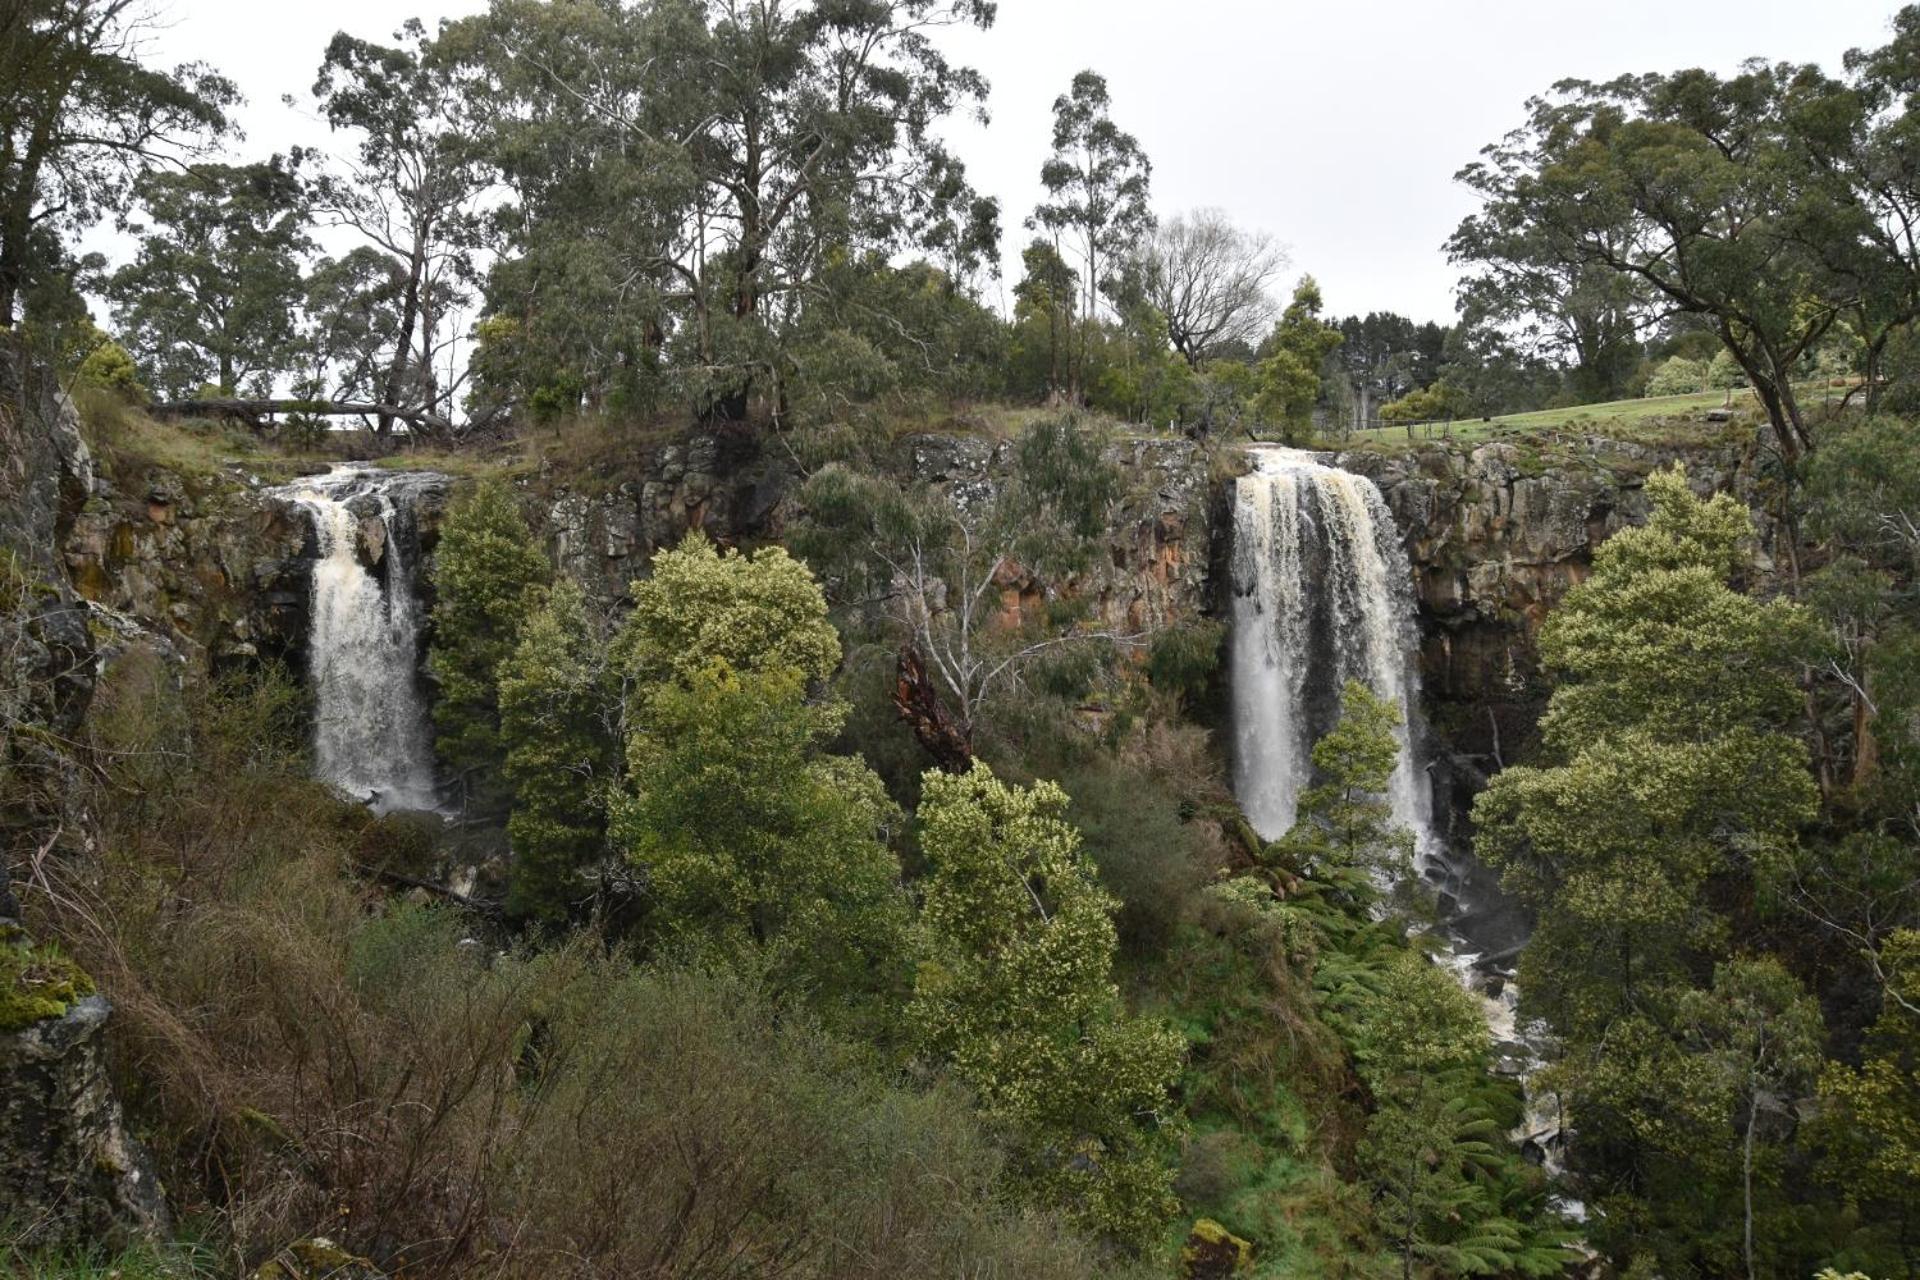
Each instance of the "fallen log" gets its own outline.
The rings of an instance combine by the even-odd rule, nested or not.
[[[273,398],[195,398],[150,405],[146,411],[155,418],[199,417],[237,419],[257,428],[264,425],[264,419],[275,414],[304,414],[318,416],[364,416],[399,420],[437,432],[451,432],[452,422],[425,409],[373,402]]]

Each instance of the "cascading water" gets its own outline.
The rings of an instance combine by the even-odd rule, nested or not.
[[[1237,480],[1233,518],[1231,676],[1233,695],[1235,792],[1252,827],[1265,839],[1279,838],[1294,824],[1299,794],[1311,783],[1311,746],[1338,722],[1342,684],[1359,679],[1402,712],[1398,757],[1388,793],[1394,822],[1414,836],[1416,871],[1443,891],[1444,925],[1434,936],[1439,960],[1480,1000],[1507,1069],[1524,1077],[1539,1061],[1515,1015],[1517,991],[1510,974],[1482,961],[1488,952],[1511,957],[1525,931],[1491,886],[1468,883],[1472,866],[1456,866],[1433,829],[1431,793],[1415,740],[1419,695],[1410,566],[1385,501],[1371,481],[1293,449],[1262,447],[1254,451],[1254,469]],[[1527,1124],[1515,1137],[1535,1144],[1549,1161],[1560,1130],[1554,1098],[1534,1096]]]
[[[323,476],[306,478],[281,492],[310,516],[317,546],[312,575],[309,665],[316,706],[314,739],[317,776],[380,811],[433,809],[439,805],[430,732],[415,676],[419,657],[419,611],[400,527],[402,511],[394,499],[429,477],[342,466]]]
[[[1411,733],[1417,707],[1410,572],[1390,514],[1374,484],[1360,476],[1326,465],[1298,450],[1268,447],[1255,452],[1255,469],[1237,481],[1234,517],[1231,677],[1234,691],[1235,789],[1250,822],[1263,838],[1276,839],[1294,824],[1298,795],[1309,783],[1311,745],[1337,722],[1341,687],[1349,678],[1361,681],[1402,712],[1399,758],[1388,786],[1394,820],[1415,836],[1416,855],[1423,872],[1437,856],[1427,780],[1417,761]]]

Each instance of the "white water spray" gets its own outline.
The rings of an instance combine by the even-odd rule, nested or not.
[[[1414,834],[1421,869],[1436,855],[1428,781],[1411,746],[1418,691],[1409,566],[1380,492],[1366,478],[1325,465],[1299,450],[1270,447],[1255,451],[1255,470],[1237,480],[1234,519],[1231,675],[1234,692],[1235,790],[1252,826],[1263,838],[1277,839],[1294,824],[1299,794],[1310,783],[1312,744],[1338,720],[1340,689],[1348,679],[1359,680],[1400,711],[1399,756],[1388,787],[1394,821]]]
[[[1443,883],[1452,897],[1449,923],[1433,934],[1438,960],[1478,1000],[1506,1066],[1524,1080],[1539,1063],[1530,1029],[1516,1025],[1517,988],[1507,972],[1491,990],[1477,947],[1460,928],[1475,906],[1459,901],[1463,885],[1433,828],[1430,788],[1413,741],[1419,693],[1410,565],[1385,502],[1371,480],[1318,462],[1309,452],[1266,446],[1254,451],[1255,469],[1237,480],[1233,522],[1231,672],[1233,695],[1235,792],[1250,823],[1261,837],[1275,840],[1294,825],[1299,794],[1311,783],[1311,746],[1338,722],[1341,686],[1357,678],[1402,712],[1398,759],[1388,787],[1393,821],[1414,836],[1417,871],[1427,880]],[[1550,1169],[1560,1131],[1557,1098],[1530,1092],[1528,1116],[1514,1139],[1538,1143]],[[1575,1201],[1562,1202],[1568,1213],[1584,1212]]]
[[[434,809],[438,802],[430,734],[416,679],[419,650],[419,612],[401,538],[396,537],[395,476],[367,469],[341,467],[324,476],[307,478],[282,492],[310,515],[319,551],[313,565],[309,662],[316,707],[315,740],[316,771],[321,779],[380,811]],[[360,558],[363,543],[377,547],[384,584]]]

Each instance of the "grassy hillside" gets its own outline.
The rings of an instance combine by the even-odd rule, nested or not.
[[[1727,407],[1742,427],[1757,421],[1762,411],[1750,392],[1736,392],[1729,400],[1728,393],[1717,390],[1683,395],[1630,399],[1443,423],[1383,427],[1352,433],[1351,441],[1391,447],[1433,439],[1448,439],[1473,443],[1562,430],[1606,435],[1617,439],[1666,442],[1706,438],[1727,431],[1727,423],[1708,421],[1709,412]],[[1818,386],[1802,389],[1805,395],[1818,395]]]

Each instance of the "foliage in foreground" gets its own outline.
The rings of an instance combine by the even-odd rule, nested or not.
[[[1017,1207],[1003,1192],[1002,1157],[954,1090],[906,1088],[859,1050],[737,972],[633,964],[588,932],[541,953],[475,939],[475,922],[450,909],[390,902],[343,872],[372,819],[301,777],[293,690],[274,678],[180,693],[162,662],[133,653],[110,671],[92,724],[106,772],[89,796],[102,817],[104,866],[33,900],[33,927],[61,937],[114,998],[131,1105],[183,1210],[213,1225],[234,1269],[318,1225],[348,1248],[414,1274],[479,1276],[702,1275],[713,1258],[752,1256],[776,1273],[801,1276],[940,1274],[962,1267],[1059,1278],[1124,1272],[1055,1215]]]
[[[1184,1041],[1172,1030],[1126,1014],[1109,975],[1116,943],[1112,916],[1116,903],[1099,888],[1081,853],[1078,833],[1063,820],[1068,797],[1051,782],[1010,788],[979,761],[963,777],[931,772],[924,779],[920,818],[922,846],[931,865],[920,924],[920,957],[909,1017],[921,1046],[978,1096],[985,1116],[1014,1136],[1020,1176],[1033,1182],[1044,1202],[1071,1207],[1089,1226],[1143,1249],[1152,1243],[1174,1208],[1163,1136],[1177,1125],[1168,1090],[1184,1052]]]

